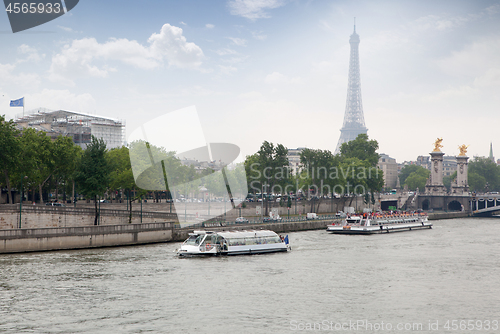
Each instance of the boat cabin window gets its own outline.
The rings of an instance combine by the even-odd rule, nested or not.
[[[281,240],[279,236],[271,236],[267,237],[262,237],[240,238],[229,238],[227,239],[230,246],[252,245],[259,244],[266,244],[281,243]]]
[[[203,244],[216,244],[218,240],[217,241],[218,237],[216,234],[209,234],[211,235],[207,235],[207,236],[203,242]]]
[[[189,245],[199,245],[205,236],[206,235],[191,235],[184,243],[184,244]]]

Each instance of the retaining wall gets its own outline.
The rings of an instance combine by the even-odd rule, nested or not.
[[[21,217],[21,228],[46,228],[69,227],[94,226],[95,208],[89,208],[54,207],[23,205],[22,210],[22,214],[19,213],[19,205],[2,205],[0,208],[0,230],[5,229],[15,229],[19,227],[19,220]],[[163,222],[168,221],[175,221],[177,217],[173,214],[156,212],[146,212],[132,211],[131,224]],[[100,216],[99,225],[117,225],[129,223],[129,212],[124,210],[108,209],[100,209]]]
[[[163,223],[135,224],[103,226],[94,226],[59,228],[13,229],[7,230],[0,230],[0,253],[10,253],[55,250],[87,248],[145,244],[172,241],[174,223],[170,222]]]

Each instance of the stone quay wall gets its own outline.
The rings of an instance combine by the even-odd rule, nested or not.
[[[19,210],[19,204],[14,205],[0,205],[0,230],[7,229],[15,229],[19,227],[19,219],[21,219],[21,228],[56,228],[90,226],[94,226],[95,209],[92,207],[79,207],[75,208],[69,207],[56,207],[23,205],[21,216]],[[133,224],[175,221],[177,217],[175,214],[157,212],[145,212],[133,211],[131,222]],[[128,224],[130,212],[123,210],[109,209],[101,208],[100,213],[99,225],[113,225]]]
[[[0,253],[34,252],[40,251],[74,249],[132,245],[172,241],[174,223],[168,223],[153,223],[118,225],[53,228],[18,229],[0,230]]]

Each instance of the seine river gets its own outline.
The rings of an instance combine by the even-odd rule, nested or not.
[[[143,246],[7,255],[0,255],[0,332],[29,333],[283,333],[309,332],[392,333],[500,333],[500,218],[434,220],[434,229],[383,235],[359,236],[330,235],[323,230],[291,233],[289,237],[293,248],[291,252],[263,255],[211,258],[177,258],[174,252],[180,243],[159,244]]]

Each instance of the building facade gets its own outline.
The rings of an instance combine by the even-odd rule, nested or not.
[[[398,181],[398,165],[396,159],[392,158],[386,154],[382,153],[381,152],[377,167],[383,171],[384,184],[384,188],[390,188],[392,189],[397,187]]]
[[[23,128],[33,128],[38,131],[46,132],[53,140],[60,135],[72,137],[74,143],[85,149],[87,145],[91,142],[91,137],[94,136],[99,139],[103,139],[108,149],[117,148],[125,145],[125,122],[118,120],[101,116],[93,115],[77,112],[62,110],[52,111],[40,108],[32,113],[17,119],[14,121],[22,131]]]

